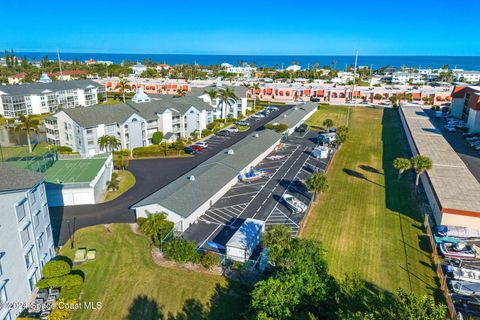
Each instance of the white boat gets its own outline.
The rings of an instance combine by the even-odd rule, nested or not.
[[[480,270],[476,270],[463,267],[458,267],[449,265],[447,268],[448,273],[451,275],[453,279],[458,280],[476,283],[480,283]]]
[[[266,159],[271,160],[279,160],[284,158],[286,156],[274,155],[276,156],[272,156],[266,157]]]
[[[450,282],[451,288],[455,293],[468,296],[480,296],[480,283],[476,283],[464,281],[452,280]]]
[[[447,237],[451,237],[463,239],[480,239],[480,230],[475,229],[466,227],[440,225],[436,229],[436,233],[440,236]]]
[[[282,197],[287,207],[294,213],[304,213],[307,209],[307,205],[292,195],[290,194],[285,193]]]
[[[479,248],[475,245],[468,245],[463,242],[456,243],[448,242],[443,242],[439,244],[439,246],[441,252],[444,257],[453,258],[464,260],[473,260],[480,259],[480,252]]]
[[[257,168],[253,167],[247,172],[239,175],[238,178],[241,182],[248,183],[256,181],[269,174],[270,174],[270,170],[259,169],[255,169]]]

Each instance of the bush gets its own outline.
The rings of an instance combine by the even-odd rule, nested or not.
[[[130,156],[131,152],[129,149],[122,149],[118,151],[114,151],[113,154],[114,155],[121,155],[125,157],[126,157]]]
[[[141,226],[141,225],[148,219],[144,217],[140,217],[138,218],[137,219],[137,223],[140,228]]]
[[[185,263],[187,262],[198,263],[200,256],[197,251],[196,244],[194,241],[189,241],[181,239],[174,239],[169,243],[165,246],[164,253],[166,259],[173,260],[179,262]]]
[[[57,149],[59,153],[71,153],[73,151],[72,148],[65,146],[58,146]]]
[[[80,286],[80,288],[83,284],[83,278],[81,275],[77,274],[68,274],[63,276],[48,278],[43,278],[37,282],[36,286],[40,289],[52,287],[62,287],[62,292],[64,287],[71,287]]]
[[[44,278],[51,278],[60,277],[69,274],[71,271],[71,263],[65,259],[62,259],[62,256],[58,256],[45,264],[42,274]]]
[[[69,305],[73,306],[78,303],[76,299],[59,299],[55,304],[54,308],[53,308],[51,313],[48,318],[48,319],[53,320],[65,320],[70,318],[74,310],[74,308],[64,307],[60,308],[58,304],[62,303],[62,305]]]
[[[202,136],[205,137],[210,135],[214,132],[213,131],[208,129],[204,129],[203,131],[202,129]]]
[[[157,145],[162,142],[163,138],[164,137],[163,132],[157,131],[158,132],[154,132],[152,136],[152,143],[156,145]]]
[[[212,268],[212,267],[220,264],[220,258],[217,254],[210,252],[205,252],[201,255],[200,260],[201,264],[206,268],[208,269]]]

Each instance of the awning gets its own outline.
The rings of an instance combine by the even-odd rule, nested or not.
[[[272,88],[266,88],[265,90],[265,94],[272,94]]]
[[[317,90],[316,92],[316,96],[319,97],[323,97],[324,95],[324,90]]]
[[[310,95],[311,91],[312,90],[306,89],[303,91],[304,95]]]
[[[421,100],[421,93],[419,92],[414,92],[412,95],[413,100]]]

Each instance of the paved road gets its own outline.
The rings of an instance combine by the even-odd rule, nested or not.
[[[93,205],[84,205],[50,208],[54,240],[57,245],[63,245],[68,239],[74,230],[94,225],[112,223],[130,223],[135,221],[134,213],[129,208],[135,203],[158,190],[214,155],[244,138],[246,136],[293,106],[281,106],[278,111],[272,112],[268,117],[252,122],[251,128],[245,132],[237,133],[230,137],[213,138],[212,142],[206,150],[192,157],[175,159],[151,159],[130,161],[129,169],[136,177],[136,185],[115,200],[105,203]]]
[[[314,159],[310,156],[310,152],[315,143],[318,132],[310,131],[304,134],[293,133],[284,148],[269,155],[258,165],[259,168],[271,170],[271,176],[262,179],[250,184],[239,182],[231,188],[228,192],[193,225],[184,232],[183,238],[195,241],[199,247],[209,250],[218,251],[224,254],[223,250],[216,250],[207,245],[207,240],[224,246],[247,217],[265,221],[267,225],[283,224],[291,228],[293,237],[297,235],[304,214],[294,214],[288,210],[280,199],[285,192],[295,195],[298,199],[307,204],[311,201],[312,195],[306,190],[306,186],[300,182],[306,180],[311,173],[304,169],[306,163],[325,169],[328,164],[329,160]],[[282,160],[267,159],[271,156],[283,156]]]
[[[444,129],[446,122],[444,119],[434,117],[434,112],[430,110],[424,110],[430,117],[432,121],[441,132],[447,141],[463,161],[474,176],[480,183],[480,159],[479,152],[471,148],[469,148],[465,140],[460,132],[449,132]]]

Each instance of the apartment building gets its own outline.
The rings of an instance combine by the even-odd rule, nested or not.
[[[394,72],[392,75],[392,83],[406,84],[409,83],[417,84],[421,84],[425,83],[425,77],[423,74],[419,73],[399,72]]]
[[[99,94],[105,98],[105,89],[103,85],[90,80],[76,80],[74,81],[63,81],[41,82],[16,85],[0,86],[0,115],[7,117],[14,117],[19,114],[38,114],[54,112],[61,108],[66,109],[81,106],[91,106],[99,103],[98,98]]]
[[[480,132],[480,86],[455,86],[452,91],[451,96],[452,97],[451,112],[452,115],[462,119],[465,121],[467,127],[471,133],[475,133]]]
[[[459,70],[455,70],[454,73],[454,77],[455,81],[470,83],[480,83],[480,71],[471,71]]]
[[[55,254],[52,232],[47,201],[45,185],[42,174],[32,171],[13,167],[1,162],[0,167],[0,220],[0,319],[15,319],[22,310],[18,309],[9,309],[4,304],[10,302],[24,303],[28,302],[32,292],[35,288],[36,283],[41,277],[41,273],[44,266]]]

